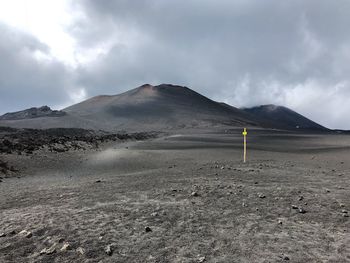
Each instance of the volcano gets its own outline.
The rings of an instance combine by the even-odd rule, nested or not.
[[[0,126],[6,126],[18,128],[34,128],[38,129],[55,128],[78,128],[109,131],[168,131],[182,129],[203,129],[218,128],[253,127],[273,128],[291,130],[299,129],[310,130],[327,130],[324,127],[285,107],[271,105],[267,105],[246,109],[239,109],[224,103],[214,101],[186,87],[168,84],[153,86],[148,83],[118,95],[104,95],[96,96],[84,101],[66,108],[60,111],[42,110],[47,107],[33,108],[15,113],[8,113],[0,117]]]
[[[59,127],[68,128],[79,128],[110,131],[119,130],[141,130],[145,131],[150,130],[163,130],[193,128],[206,128],[225,126],[235,127],[250,126],[259,126],[258,122],[248,113],[237,108],[214,101],[186,87],[168,84],[163,84],[155,86],[145,84],[139,87],[118,95],[102,95],[94,97],[77,104],[73,105],[62,110],[62,116],[48,116],[33,118],[27,118],[19,119],[17,114],[7,114],[6,120],[0,121],[0,125],[5,126],[28,128],[55,128]],[[16,119],[8,118],[13,115]]]

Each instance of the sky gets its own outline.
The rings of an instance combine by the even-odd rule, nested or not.
[[[165,83],[184,85],[214,100],[225,102],[237,107],[249,107],[264,104],[284,105],[329,128],[350,129],[350,0],[331,1],[327,0],[181,0],[174,1],[154,0],[49,0],[0,0],[0,114],[36,106],[47,105],[55,109],[60,109],[96,95],[120,93],[147,83],[155,85]]]

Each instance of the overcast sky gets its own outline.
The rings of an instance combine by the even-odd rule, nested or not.
[[[330,128],[350,129],[350,0],[344,0],[193,0],[166,1],[162,0],[73,0],[0,0],[0,114],[35,106],[47,105],[59,109],[95,95],[119,93],[146,83],[154,84],[167,83],[184,85],[215,100],[226,102],[237,107],[271,104],[285,105]]]

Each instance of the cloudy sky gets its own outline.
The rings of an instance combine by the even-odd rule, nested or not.
[[[98,94],[116,94],[146,83],[154,84],[167,83],[185,85],[215,100],[226,102],[237,107],[252,106],[260,104],[277,104],[287,106],[328,127],[350,129],[350,0],[187,0],[166,1],[162,0],[10,0],[0,0],[0,114],[35,106],[48,105],[54,108],[61,108]]]

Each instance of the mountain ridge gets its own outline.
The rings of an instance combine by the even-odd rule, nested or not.
[[[254,107],[250,109],[240,109],[230,105],[212,100],[185,86],[169,84],[162,84],[154,86],[149,84],[145,84],[138,87],[116,95],[98,95],[76,104],[70,106],[60,111],[52,111],[62,113],[62,116],[46,115],[22,119],[14,118],[0,119],[0,125],[18,128],[79,128],[110,131],[123,130],[139,131],[144,130],[167,130],[196,128],[241,127],[253,127],[295,129],[294,124],[300,122],[302,129],[311,127],[315,129],[324,130],[324,127],[287,108],[283,108],[283,116],[278,119],[275,113],[270,116],[265,108]],[[294,120],[286,125],[285,118]],[[2,116],[16,116],[8,113]],[[269,108],[279,107],[271,104]],[[308,119],[308,125],[304,125]]]

